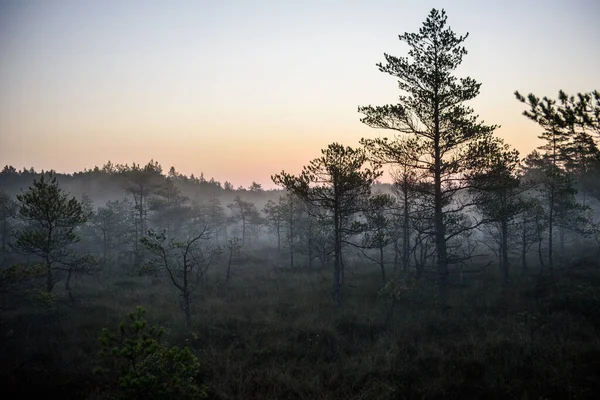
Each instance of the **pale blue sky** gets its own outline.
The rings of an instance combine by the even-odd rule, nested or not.
[[[146,163],[152,157],[166,168],[173,164],[182,172],[200,174],[247,187],[253,179],[271,188],[269,176],[282,170],[296,172],[333,140],[356,146],[360,137],[374,137],[381,133],[359,123],[358,105],[394,103],[398,93],[395,79],[378,71],[375,64],[383,60],[383,53],[406,55],[406,46],[398,40],[398,33],[417,31],[432,7],[447,9],[449,25],[458,33],[471,32],[465,46],[469,52],[459,72],[483,83],[481,96],[471,104],[486,122],[503,125],[497,133],[525,154],[536,145],[537,127],[520,115],[524,107],[514,99],[513,90],[555,97],[560,88],[570,93],[600,89],[599,1],[402,1],[398,0],[216,1],[65,1],[0,1],[0,163],[70,172],[110,161]]]

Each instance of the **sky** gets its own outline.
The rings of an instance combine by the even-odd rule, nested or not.
[[[456,75],[469,76],[482,83],[481,94],[470,104],[486,123],[502,125],[496,133],[525,155],[537,146],[540,129],[521,114],[525,108],[513,95],[514,90],[554,98],[560,88],[571,94],[600,89],[600,23],[600,2],[596,0],[445,1],[371,0],[198,0],[194,1],[120,0],[0,0],[0,164],[70,173],[107,163],[146,163],[154,158],[167,171],[171,165],[183,174],[199,174],[246,187],[256,180],[266,188],[274,188],[269,176],[282,171],[296,173],[332,141],[356,147],[361,137],[372,138],[390,134],[361,124],[357,106],[395,103],[399,94],[395,77],[380,72],[375,64],[384,61],[384,53],[405,57],[408,48],[397,35],[418,30],[432,8],[446,9],[449,25],[458,35],[468,32],[467,53]]]

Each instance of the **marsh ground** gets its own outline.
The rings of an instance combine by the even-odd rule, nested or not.
[[[347,271],[343,310],[336,312],[331,303],[331,275],[328,269],[275,270],[260,263],[238,266],[230,285],[223,284],[224,269],[213,268],[197,292],[192,307],[192,328],[186,331],[176,289],[164,278],[105,275],[80,277],[72,284],[77,301],[72,305],[59,289],[55,311],[29,305],[1,313],[1,368],[2,390],[9,398],[48,395],[58,398],[101,399],[110,388],[91,372],[97,361],[99,332],[105,327],[113,327],[138,305],[145,307],[148,321],[166,328],[165,340],[171,345],[189,346],[201,361],[201,373],[197,378],[208,386],[210,397],[216,399],[510,399],[574,399],[597,398],[600,393],[600,266],[585,262],[556,270],[553,276],[536,272],[518,275],[504,288],[492,272],[466,276],[452,286],[444,303],[437,299],[435,285],[429,280],[402,279],[406,288],[390,313],[389,304],[379,292],[382,284],[378,270],[372,265],[355,265]]]

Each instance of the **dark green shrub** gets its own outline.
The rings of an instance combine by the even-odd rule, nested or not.
[[[136,313],[129,314],[128,324],[121,322],[116,333],[103,329],[100,341],[102,346],[99,355],[106,366],[97,368],[96,372],[108,376],[117,382],[116,397],[124,399],[197,399],[207,397],[205,385],[198,385],[196,380],[199,370],[199,361],[188,348],[168,347],[158,342],[163,334],[163,329],[156,326],[149,326],[144,318],[145,311],[142,307],[138,307]]]

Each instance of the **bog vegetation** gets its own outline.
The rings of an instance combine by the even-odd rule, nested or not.
[[[352,146],[333,142],[296,174],[282,171],[271,178],[281,189],[264,191],[258,182],[246,188],[178,173],[173,166],[166,173],[154,159],[145,165],[111,163],[71,175],[7,166],[0,173],[0,373],[4,393],[21,397],[52,394],[64,398],[350,399],[467,398],[570,399],[599,398],[600,382],[600,92],[558,94],[557,98],[515,93],[515,100],[524,103],[524,117],[538,123],[542,147],[523,157],[495,134],[497,126],[483,123],[466,103],[479,95],[480,82],[454,74],[468,52],[463,45],[468,37],[451,31],[444,11],[432,10],[417,32],[398,36],[409,48],[405,56],[386,55],[378,70],[396,78],[401,92],[396,104],[359,107],[363,123],[388,133],[380,139],[365,138]],[[383,185],[378,179],[386,168],[395,180]]]

